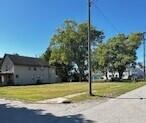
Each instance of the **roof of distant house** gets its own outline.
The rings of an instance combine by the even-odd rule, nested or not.
[[[49,66],[48,62],[40,58],[35,58],[31,57],[21,56],[17,55],[5,54],[4,58],[7,56],[11,59],[14,65],[30,66],[36,66],[45,67],[49,67]]]

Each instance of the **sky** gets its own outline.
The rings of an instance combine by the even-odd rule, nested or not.
[[[26,56],[33,56],[31,57],[39,56],[44,53],[49,44],[50,41],[57,28],[63,24],[64,20],[69,19],[74,20],[79,23],[86,22],[87,20],[87,0],[0,0],[0,58],[6,53],[14,54],[15,53]],[[129,34],[133,32],[142,32],[146,31],[146,18],[145,13],[146,9],[145,4],[146,6],[146,0],[93,0],[91,14],[92,24],[96,26],[100,30],[104,32],[106,37],[105,40],[118,34],[118,33],[122,33]],[[138,61],[142,61],[143,57],[143,50],[142,46],[137,50]]]

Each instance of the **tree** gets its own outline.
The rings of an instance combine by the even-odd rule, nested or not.
[[[144,66],[142,62],[138,62],[137,64],[139,68],[144,69]]]
[[[98,68],[103,70],[107,69],[113,73],[113,77],[114,75],[114,73],[117,72],[119,73],[119,79],[122,79],[123,73],[129,65],[134,64],[137,57],[136,56],[136,51],[139,46],[140,46],[141,42],[141,33],[133,33],[127,36],[123,34],[120,34],[108,40],[106,44],[102,44],[102,45],[98,47],[96,51],[97,51],[96,55],[97,55]]]
[[[59,81],[64,82],[68,82],[69,78],[67,77],[71,74],[69,72],[72,68],[73,67],[68,65],[61,63],[63,64],[57,63],[55,63],[51,65],[54,65],[56,68],[56,73],[59,77],[61,80]]]
[[[51,64],[56,63],[69,65],[73,65],[77,67],[77,70],[74,71],[79,74],[80,81],[84,79],[86,75],[85,71],[87,70],[87,55],[88,37],[88,24],[86,23],[77,24],[75,21],[70,20],[66,20],[63,26],[59,28],[58,29],[56,33],[53,37],[51,41],[51,45],[49,47],[51,50],[51,54],[49,59],[49,63]],[[92,47],[94,44],[94,48],[100,40],[103,38],[103,33],[102,31],[98,31],[94,26],[91,26],[91,39]]]
[[[103,43],[99,45],[97,49],[96,47],[96,49],[93,53],[92,61],[93,65],[92,63],[93,66],[92,66],[96,71],[96,69],[100,70],[103,74],[105,74],[107,81],[108,79],[107,73],[109,69],[109,62],[110,62],[108,51],[109,53],[107,45],[104,43]]]
[[[44,54],[40,57],[44,59],[47,61],[49,61],[51,55],[51,51],[50,47],[48,47]]]

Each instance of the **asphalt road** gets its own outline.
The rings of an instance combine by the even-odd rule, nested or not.
[[[70,104],[27,104],[16,101],[12,101],[1,99],[0,100],[0,123],[146,123],[146,86],[140,88],[125,94],[115,99],[109,99],[108,101],[104,102],[90,101],[82,103]]]

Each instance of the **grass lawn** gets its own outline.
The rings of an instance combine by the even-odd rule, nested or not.
[[[48,99],[65,96],[72,94],[83,92],[87,92],[88,90],[88,83],[64,83],[60,84],[50,84],[42,85],[24,86],[16,86],[0,87],[0,98],[12,99],[16,100],[29,101],[38,101]],[[134,83],[122,83],[116,82],[118,83],[94,83],[93,86],[94,94],[97,96],[93,97],[89,97],[88,94],[86,94],[75,97],[72,98],[73,101],[79,101],[92,98],[96,98],[100,96],[117,96],[132,90],[142,86],[146,84],[146,83],[142,82]]]

